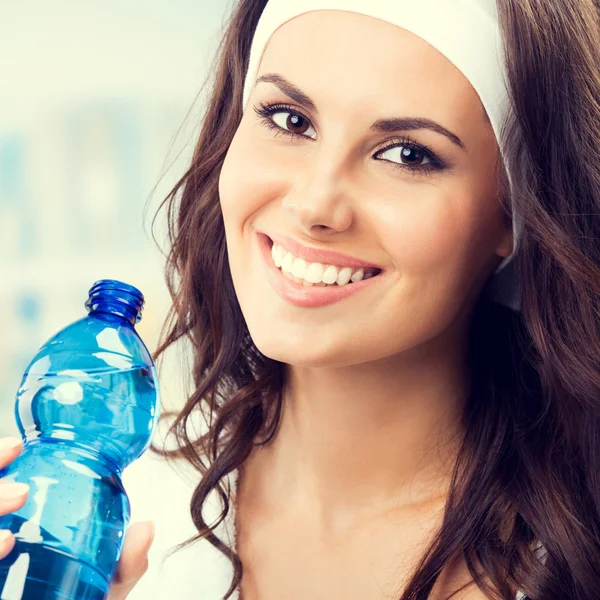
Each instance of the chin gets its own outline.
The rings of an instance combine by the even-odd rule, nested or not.
[[[380,349],[372,349],[355,337],[344,337],[334,342],[333,336],[323,336],[316,327],[306,335],[288,330],[284,327],[276,326],[271,322],[268,328],[258,327],[249,327],[250,334],[255,345],[262,354],[271,359],[279,362],[299,367],[328,368],[341,368],[369,362],[382,358]]]
[[[262,354],[271,359],[283,363],[301,366],[325,366],[331,358],[331,349],[321,348],[311,340],[293,335],[286,335],[281,327],[273,327],[272,322],[269,329],[257,328],[249,328],[252,339],[255,345]]]

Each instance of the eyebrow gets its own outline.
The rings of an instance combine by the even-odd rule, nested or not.
[[[383,133],[389,133],[397,131],[405,131],[421,129],[428,129],[445,136],[454,144],[466,151],[466,147],[459,137],[438,123],[430,119],[422,117],[401,117],[397,118],[379,119],[371,125],[370,130],[374,132]],[[297,87],[282,76],[274,73],[270,73],[261,76],[256,80],[256,85],[261,82],[271,83],[278,87],[282,92],[304,107],[314,112],[318,112],[315,103],[310,97]]]

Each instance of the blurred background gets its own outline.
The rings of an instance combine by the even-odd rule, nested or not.
[[[117,278],[139,287],[147,298],[143,318],[136,328],[152,352],[170,302],[163,277],[163,257],[149,230],[158,206],[188,166],[204,97],[196,97],[209,72],[224,20],[232,8],[228,0],[111,0],[93,1],[71,0],[0,0],[0,287],[0,435],[16,434],[13,403],[25,368],[40,346],[65,325],[84,316],[88,290],[97,279]],[[161,370],[161,389],[164,405],[180,405],[181,367]],[[163,248],[164,212],[155,225],[157,241]]]
[[[120,279],[139,288],[147,299],[141,321],[135,328],[153,353],[171,301],[164,280],[165,222],[162,210],[155,224],[156,243],[150,230],[157,208],[189,166],[206,96],[199,93],[209,74],[226,20],[237,2],[227,0],[0,0],[0,436],[18,435],[13,407],[25,368],[42,345],[59,330],[86,315],[85,303],[91,284],[102,278]],[[131,501],[132,521],[154,520],[157,534],[149,556],[154,567],[135,588],[130,600],[169,598],[221,598],[229,583],[228,562],[206,542],[192,546],[158,569],[165,552],[197,532],[189,514],[190,497],[197,483],[197,473],[181,477],[148,451],[123,472],[123,481]],[[167,353],[159,371],[162,403],[166,409],[182,406],[189,370],[178,348]]]

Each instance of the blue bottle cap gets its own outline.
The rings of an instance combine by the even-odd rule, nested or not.
[[[105,279],[94,283],[89,292],[89,296],[85,304],[89,314],[95,311],[108,313],[120,316],[126,319],[134,325],[141,320],[141,315],[144,304],[144,297],[141,291],[129,284],[117,280]]]

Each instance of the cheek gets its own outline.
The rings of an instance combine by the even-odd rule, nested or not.
[[[482,210],[472,181],[460,181],[455,185],[444,188],[432,185],[414,186],[413,191],[378,211],[379,228],[385,251],[394,263],[394,267],[401,276],[403,301],[408,305],[425,309],[429,317],[435,313],[441,318],[455,310],[455,300],[459,301],[470,287],[488,257],[486,245],[491,243],[482,224],[488,217]]]
[[[235,225],[242,227],[245,220],[259,210],[267,200],[281,194],[284,188],[281,175],[282,171],[278,166],[275,158],[260,142],[252,132],[250,127],[242,122],[231,143],[224,161],[219,178],[219,196],[224,218],[226,222],[226,227]]]
[[[463,253],[461,248],[470,237],[470,224],[460,209],[460,204],[457,200],[457,195],[464,194],[464,190],[450,189],[442,189],[432,186],[423,186],[420,190],[415,187],[410,194],[402,195],[377,211],[389,255],[398,260],[397,266],[402,273],[418,276],[434,275],[437,271],[444,271],[460,260]]]
[[[252,172],[249,161],[245,160],[246,154],[243,141],[238,130],[230,145],[221,169],[218,188],[220,205],[222,210],[226,228],[234,226],[247,209],[247,203],[251,197],[248,192],[252,185]]]

